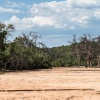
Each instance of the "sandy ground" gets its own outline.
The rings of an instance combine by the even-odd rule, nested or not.
[[[31,71],[13,72],[8,72],[4,74],[0,74],[0,100],[100,100],[100,70],[98,67],[97,69],[91,68],[71,68],[73,69],[67,68],[54,68],[52,69],[48,69],[35,71]]]

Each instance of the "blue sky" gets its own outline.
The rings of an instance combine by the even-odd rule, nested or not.
[[[59,46],[68,44],[68,41],[72,41],[71,40],[74,34],[78,37],[81,36],[83,35],[81,34],[89,34],[93,36],[93,37],[96,36],[100,35],[100,0],[54,0],[56,1],[52,0],[0,0],[0,21],[6,23],[4,24],[9,24],[9,23],[13,24],[16,30],[11,34],[13,35],[8,38],[11,40],[13,40],[16,36],[20,35],[24,32],[25,33],[27,33],[31,31],[38,32],[38,34],[42,36],[42,37],[41,41],[49,47]]]

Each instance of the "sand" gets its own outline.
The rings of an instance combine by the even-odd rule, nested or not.
[[[22,71],[14,72],[7,72],[3,74],[0,74],[0,100],[100,100],[100,69],[98,68],[55,68],[51,69],[47,69],[31,71]]]

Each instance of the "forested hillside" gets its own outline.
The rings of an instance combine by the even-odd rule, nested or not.
[[[58,67],[68,67],[77,66],[96,67],[100,67],[100,36],[92,38],[89,34],[85,34],[81,36],[78,39],[74,34],[73,39],[74,40],[70,40],[69,45],[56,47],[50,48],[46,47],[44,43],[38,42],[38,39],[42,37],[35,32],[31,32],[26,34],[24,33],[20,36],[16,37],[12,42],[8,42],[7,39],[9,34],[14,31],[14,29],[13,25],[9,24],[8,26],[3,23],[0,23],[0,68],[3,69],[3,68],[8,69],[22,69],[20,70],[27,69],[45,68]]]

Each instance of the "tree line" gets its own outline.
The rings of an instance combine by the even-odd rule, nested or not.
[[[69,43],[69,45],[50,48],[49,48],[43,43],[38,41],[39,38],[42,38],[36,32],[32,32],[25,34],[26,33],[22,33],[22,35],[17,37],[11,42],[7,41],[8,36],[12,31],[13,33],[14,29],[13,25],[9,24],[10,25],[5,25],[5,24],[0,22],[0,68],[11,69],[32,69],[42,68],[61,67],[68,67],[77,66],[96,67],[100,67],[100,36],[99,36],[92,38],[89,34],[85,34],[81,36],[78,38],[74,35],[72,40]]]

